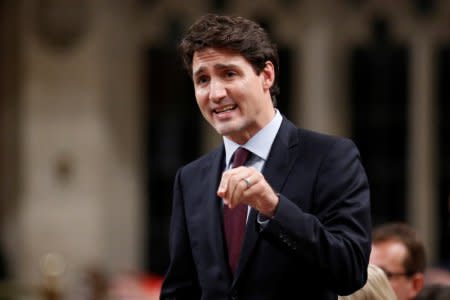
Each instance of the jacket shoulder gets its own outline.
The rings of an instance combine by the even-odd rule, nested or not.
[[[197,168],[202,168],[206,166],[210,166],[218,159],[223,155],[224,151],[223,145],[221,145],[213,150],[184,165],[180,167],[180,171],[182,168],[183,172],[183,173],[188,172],[194,172],[199,169]]]
[[[297,132],[299,140],[301,145],[305,147],[310,147],[316,150],[321,149],[325,150],[331,148],[329,147],[338,146],[345,147],[356,148],[355,143],[351,139],[347,137],[327,134],[309,130],[301,128],[298,128]]]

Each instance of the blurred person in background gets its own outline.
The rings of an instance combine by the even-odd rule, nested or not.
[[[407,224],[399,222],[383,224],[374,228],[372,236],[372,249],[370,257],[370,263],[379,266],[386,274],[397,296],[398,300],[409,300],[414,299],[424,286],[424,274],[426,266],[426,257],[424,244],[415,230]]]
[[[360,289],[354,293],[350,295],[346,296],[339,296],[337,300],[396,300],[397,298],[395,293],[384,271],[380,268],[373,264],[369,264],[368,269],[368,279],[365,285]]]

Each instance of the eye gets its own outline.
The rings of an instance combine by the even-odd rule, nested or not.
[[[197,85],[201,85],[207,83],[209,79],[207,76],[203,75],[202,76],[198,76],[196,79],[196,81],[195,81]]]
[[[229,70],[225,72],[225,76],[228,78],[232,78],[236,76],[237,74],[235,71]]]

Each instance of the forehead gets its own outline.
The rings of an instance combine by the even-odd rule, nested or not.
[[[192,68],[194,75],[200,71],[206,70],[210,68],[219,68],[225,66],[250,67],[250,65],[244,57],[240,53],[226,49],[216,48],[206,48],[195,52],[193,56]]]
[[[372,245],[372,249],[371,253],[370,260],[373,264],[384,267],[394,266],[401,267],[403,266],[403,263],[407,253],[407,249],[401,242],[393,240],[386,240],[388,241],[378,242]]]

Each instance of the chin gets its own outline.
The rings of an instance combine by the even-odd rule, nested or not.
[[[216,132],[222,136],[229,136],[234,134],[239,131],[234,129],[221,127],[215,127]]]
[[[227,136],[233,133],[233,131],[228,130],[220,128],[218,128],[216,127],[215,129],[217,133],[221,135],[222,136]]]
[[[216,123],[214,127],[215,129],[220,135],[225,136],[232,136],[237,134],[246,129],[246,123],[242,122],[236,122],[236,120],[232,123],[230,119],[230,122],[223,122],[218,124]]]
[[[227,135],[232,133],[236,131],[236,130],[235,126],[232,126],[232,124],[220,123],[215,123],[213,127],[219,134],[223,135]]]

